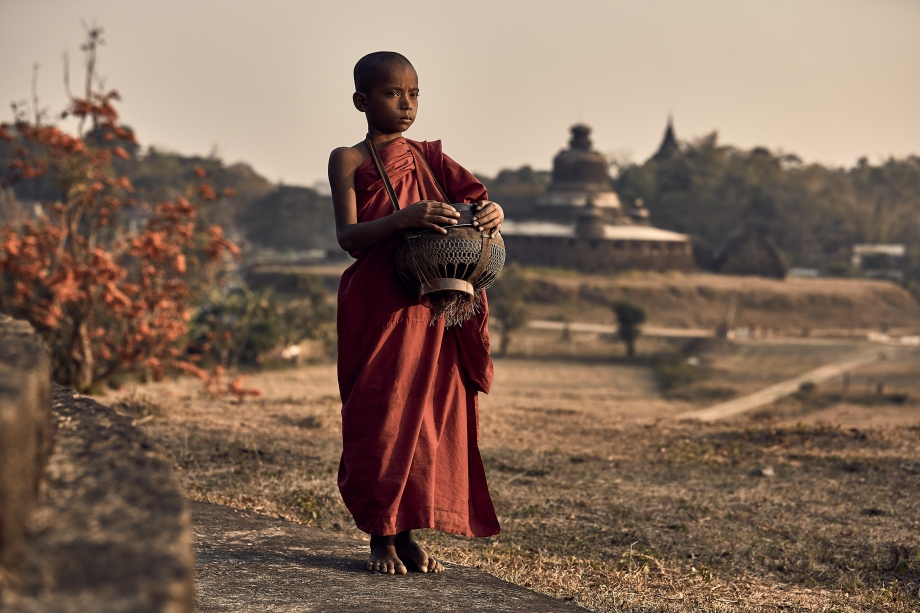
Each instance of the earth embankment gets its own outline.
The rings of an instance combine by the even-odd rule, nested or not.
[[[613,314],[607,305],[612,301],[625,300],[639,305],[646,311],[649,325],[679,328],[715,328],[727,320],[732,320],[733,325],[766,329],[782,335],[821,334],[862,335],[868,330],[892,329],[907,332],[920,330],[920,306],[905,289],[890,281],[863,279],[810,279],[792,278],[784,280],[709,274],[671,274],[639,273],[614,276],[588,275],[542,270],[527,269],[524,274],[532,282],[526,292],[534,318],[613,323]]]

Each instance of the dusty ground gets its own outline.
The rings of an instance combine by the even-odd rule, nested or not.
[[[663,395],[654,360],[624,361],[619,346],[592,336],[561,341],[557,335],[518,338],[511,358],[497,360],[494,393],[482,399],[482,450],[503,532],[497,537],[472,541],[431,533],[425,536],[438,555],[455,562],[479,566],[503,578],[561,598],[574,599],[593,610],[706,611],[774,611],[804,608],[819,611],[917,611],[920,593],[920,431],[920,354],[908,351],[852,375],[847,386],[837,379],[727,423],[705,425],[676,421],[670,416],[707,403],[707,395],[692,390],[722,389],[721,394],[739,394],[830,359],[850,346],[830,343],[803,347],[781,342],[695,347],[700,369]],[[132,412],[168,451],[189,497],[246,508],[363,537],[354,528],[334,486],[341,437],[334,365],[326,364],[257,374],[248,382],[262,390],[264,397],[238,402],[201,396],[197,381],[184,380],[124,391],[121,410]],[[668,351],[659,341],[648,341],[639,349]]]

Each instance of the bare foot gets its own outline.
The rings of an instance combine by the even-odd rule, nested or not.
[[[432,572],[437,573],[444,571],[445,567],[438,561],[427,553],[413,538],[411,531],[405,531],[397,534],[395,538],[395,550],[401,560],[404,561],[409,568],[424,573]]]
[[[366,566],[367,570],[371,572],[376,572],[384,574],[394,574],[405,575],[407,571],[406,567],[400,559],[396,552],[394,536],[382,536],[372,535],[370,545],[371,549],[371,553]]]

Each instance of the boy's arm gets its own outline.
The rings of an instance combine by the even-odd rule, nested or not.
[[[398,231],[410,228],[424,228],[446,233],[442,225],[455,224],[459,214],[452,207],[436,201],[421,201],[405,207],[394,213],[375,220],[359,223],[357,217],[357,201],[355,189],[355,175],[365,159],[363,152],[355,147],[343,147],[333,150],[330,156],[328,172],[332,195],[335,216],[337,241],[342,249],[351,252],[388,237]]]

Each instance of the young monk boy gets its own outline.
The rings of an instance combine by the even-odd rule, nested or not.
[[[474,176],[441,152],[441,142],[415,142],[402,137],[417,116],[419,97],[418,75],[408,60],[396,52],[375,52],[364,57],[355,65],[353,105],[366,116],[368,140],[333,150],[328,164],[339,244],[357,260],[342,275],[338,295],[338,377],[342,400],[343,450],[337,481],[344,501],[359,528],[371,535],[368,571],[404,575],[407,569],[439,573],[445,568],[414,540],[411,530],[428,528],[468,536],[489,536],[499,532],[478,446],[478,392],[488,393],[492,380],[486,310],[458,326],[446,328],[441,320],[430,326],[428,309],[398,282],[393,257],[404,230],[421,228],[446,233],[444,226],[455,224],[459,214],[440,199],[439,183],[453,203],[480,203],[473,223],[489,234],[499,231],[504,217],[501,206],[487,200],[487,190]],[[375,146],[401,207],[396,212],[369,150]]]

